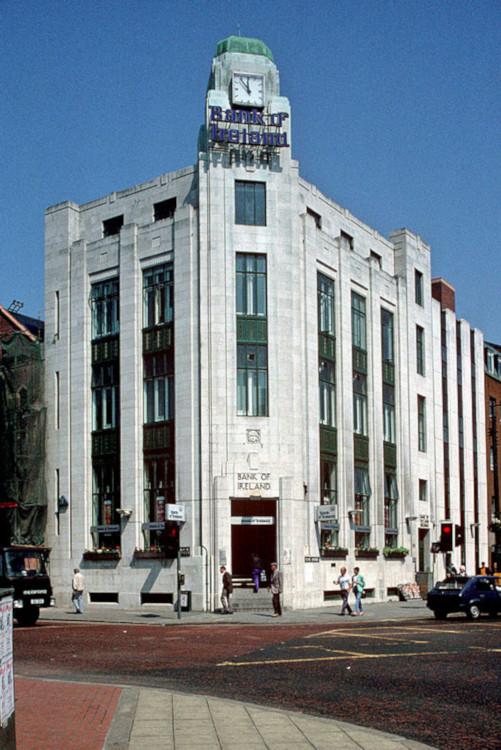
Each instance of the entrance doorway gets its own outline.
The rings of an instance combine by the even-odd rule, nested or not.
[[[269,500],[233,499],[231,505],[232,526],[231,530],[232,546],[232,576],[250,578],[252,569],[252,554],[256,554],[261,558],[264,568],[268,575],[271,562],[276,560],[277,549],[276,536],[276,500]]]
[[[430,534],[428,528],[419,528],[418,547],[418,570],[421,572],[429,572],[431,568],[430,563]]]

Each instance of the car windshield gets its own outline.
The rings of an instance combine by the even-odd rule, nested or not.
[[[469,580],[467,577],[450,577],[443,581],[437,582],[436,587],[440,589],[444,589],[461,590]]]
[[[42,575],[46,575],[46,570],[44,558],[41,552],[36,550],[9,550],[5,552],[5,559],[7,576],[15,578],[24,577],[32,577]]]

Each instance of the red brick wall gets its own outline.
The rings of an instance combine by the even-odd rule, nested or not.
[[[455,312],[455,289],[447,283],[444,279],[439,278],[437,279],[432,279],[432,294],[433,298],[439,301],[442,309],[448,309]]]

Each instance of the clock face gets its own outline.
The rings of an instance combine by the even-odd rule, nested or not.
[[[234,73],[232,87],[232,101],[236,104],[251,106],[264,106],[264,81],[263,76],[250,74],[238,73]]]

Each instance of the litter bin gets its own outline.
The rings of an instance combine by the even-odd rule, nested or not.
[[[181,611],[183,612],[187,612],[191,611],[191,597],[192,591],[180,591]]]
[[[0,750],[16,750],[15,721],[14,685],[13,654],[12,638],[13,624],[13,589],[0,588]]]

